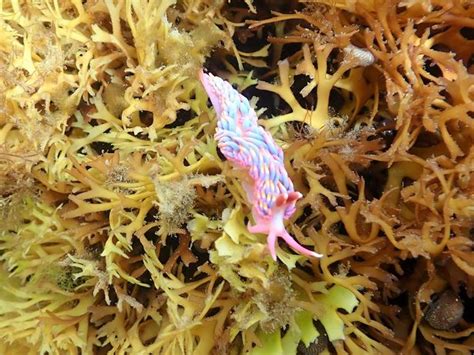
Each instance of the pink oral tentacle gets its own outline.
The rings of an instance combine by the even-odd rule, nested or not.
[[[290,247],[301,254],[311,257],[315,257],[319,258],[323,256],[322,255],[310,250],[305,248],[301,245],[285,230],[282,234],[281,236]]]
[[[249,232],[254,233],[267,233],[268,231],[268,227],[265,226],[260,224],[255,224],[257,225],[252,226],[249,224],[247,228],[248,228]]]
[[[276,261],[277,259],[276,252],[276,248],[277,236],[275,233],[271,232],[270,232],[267,238],[267,243],[270,254],[273,260]]]

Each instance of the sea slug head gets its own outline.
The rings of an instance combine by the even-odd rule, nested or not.
[[[277,238],[279,237],[283,238],[290,247],[301,254],[312,257],[322,257],[322,255],[307,249],[300,245],[286,230],[284,224],[284,219],[286,219],[290,216],[287,216],[289,211],[294,211],[294,207],[297,200],[303,196],[298,192],[293,192],[281,194],[277,197],[268,215],[262,216],[255,207],[253,210],[253,214],[255,222],[253,226],[248,225],[248,230],[252,233],[263,233],[268,235],[267,240],[268,248],[273,259],[276,261],[276,246]]]

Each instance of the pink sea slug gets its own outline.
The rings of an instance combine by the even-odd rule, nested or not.
[[[320,258],[322,255],[304,248],[285,230],[284,221],[291,217],[296,210],[295,203],[302,195],[294,190],[293,183],[289,178],[284,166],[284,158],[282,149],[274,142],[273,137],[258,124],[256,114],[245,97],[238,93],[229,83],[214,75],[205,73],[201,69],[200,79],[216,111],[218,119],[215,136],[219,148],[223,154],[231,163],[247,172],[251,182],[243,182],[247,197],[252,206],[252,214],[256,225],[248,225],[249,232],[267,234],[268,247],[272,258],[276,261],[276,241],[278,237],[283,238],[288,245],[301,254]]]

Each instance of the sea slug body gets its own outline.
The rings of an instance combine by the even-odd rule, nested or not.
[[[276,260],[276,242],[278,237],[283,238],[288,245],[296,251],[306,256],[321,257],[322,255],[304,248],[285,230],[284,221],[291,217],[296,210],[295,203],[302,195],[294,190],[294,186],[288,175],[284,166],[284,157],[282,149],[275,142],[271,134],[258,125],[256,113],[250,106],[248,100],[234,89],[229,83],[214,75],[205,73],[201,70],[200,79],[216,111],[218,119],[215,137],[218,143],[218,147],[226,158],[237,167],[246,170],[252,183],[243,183],[249,202],[253,204],[252,213],[256,225],[249,225],[248,230],[252,233],[263,233],[268,235],[267,240],[270,253],[273,259]]]

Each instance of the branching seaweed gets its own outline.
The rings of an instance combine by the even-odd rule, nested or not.
[[[338,353],[472,353],[474,281],[473,237],[474,199],[474,90],[472,35],[474,8],[469,1],[234,1],[170,0],[24,1],[11,0],[0,2],[0,353],[85,354],[275,354]],[[252,207],[246,197],[241,171],[231,169],[213,139],[217,120],[196,75],[203,66],[232,83],[249,101],[284,152],[285,167],[297,190],[303,194],[286,229],[302,244],[325,255],[317,260],[293,254],[284,244],[276,246],[280,264],[273,262],[260,235],[249,233],[246,227]]]

